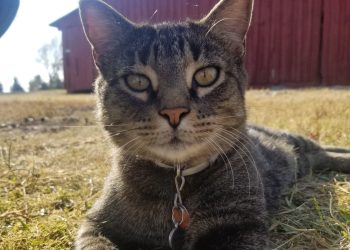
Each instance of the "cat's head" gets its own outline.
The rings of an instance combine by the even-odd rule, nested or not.
[[[168,164],[183,163],[190,165],[207,160],[211,155],[225,151],[231,147],[230,142],[240,136],[235,130],[245,124],[246,116],[244,101],[244,91],[247,80],[243,63],[245,48],[245,38],[250,23],[253,0],[221,0],[203,20],[178,23],[164,23],[155,25],[135,24],[128,20],[103,2],[96,0],[80,0],[80,11],[85,33],[92,46],[94,59],[100,75],[95,84],[98,101],[99,117],[116,145],[122,147],[125,153],[163,162]]]

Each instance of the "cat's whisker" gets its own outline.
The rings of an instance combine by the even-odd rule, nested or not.
[[[132,129],[127,129],[119,131],[116,131],[111,134],[109,134],[108,138],[106,135],[98,136],[97,140],[98,139],[102,139],[102,142],[105,142],[109,140],[114,137],[116,137],[132,130],[135,130],[139,128],[130,128]]]
[[[116,124],[104,125],[101,126],[105,127],[115,127],[128,126],[133,125],[129,123],[125,123],[123,124]]]
[[[127,74],[131,71],[132,71],[136,70],[135,66],[126,66],[122,68],[118,71],[118,74]]]
[[[245,144],[240,141],[240,138],[249,144],[246,140],[238,135],[237,135],[232,132],[222,128],[218,128],[227,135],[230,136],[231,136],[236,140],[231,142],[235,145],[233,146],[240,147],[234,142],[236,142],[241,144],[243,148],[240,148],[242,151],[247,157],[253,166],[255,170],[259,180],[260,184],[262,184],[262,188],[263,186],[262,179],[256,163],[250,151],[246,146]],[[225,138],[227,141],[227,138],[226,137],[222,137]],[[243,132],[242,135],[244,135]]]
[[[158,9],[156,9],[148,20],[148,22],[152,22],[151,21],[156,14],[158,13]]]
[[[125,148],[122,152],[121,150],[121,155],[124,157],[129,156],[128,158],[129,160],[130,155],[133,155],[133,151],[131,154],[130,152],[135,146],[138,147],[141,143],[142,145],[141,141],[137,140],[134,141],[127,146],[129,147]]]
[[[83,125],[65,125],[61,126],[60,124],[60,127],[65,128],[79,128],[86,127],[90,128],[94,127],[98,128],[103,127],[116,127],[125,126],[129,126],[132,124],[128,124],[124,123],[126,124],[122,124],[112,125],[114,124],[108,125],[97,124]],[[45,127],[50,127],[57,126],[59,125],[48,125]]]
[[[212,149],[214,149],[214,153],[218,154],[223,161],[224,161],[225,165],[224,165],[227,172],[228,168],[226,162],[222,155],[220,151],[218,151],[216,147],[207,139],[209,138],[204,138],[203,141],[207,145]]]
[[[139,129],[138,126],[137,128],[133,128],[119,131],[113,132],[116,134],[121,134],[122,133],[131,131]]]
[[[238,154],[242,161],[246,171],[248,180],[248,189],[249,195],[250,197],[251,181],[250,174],[248,168],[248,167],[245,160],[240,152],[234,147],[239,147],[231,141],[226,138],[218,133],[215,133],[216,136],[220,139],[226,143],[233,149],[234,149],[237,154]],[[247,157],[248,159],[250,158],[248,157]]]
[[[101,125],[97,125],[98,124],[94,125],[65,125],[60,127],[67,128],[75,128],[90,127],[101,127]],[[49,126],[51,125],[47,126],[47,127],[51,127]],[[51,126],[56,126],[54,125],[53,125]]]
[[[129,155],[127,158],[122,169],[123,169],[123,171],[129,162],[133,157],[133,156],[137,155],[137,154],[140,150],[140,149],[144,147],[145,143],[142,143],[142,141],[137,141],[136,143],[129,147],[127,151],[124,154],[124,156]],[[137,147],[129,154],[129,151],[131,151],[131,147],[132,149],[135,145]]]
[[[117,123],[103,124],[99,122],[95,123],[97,124],[83,125],[68,125],[64,127],[76,127],[85,126],[89,127],[90,126],[94,127],[95,126],[108,127],[123,126],[129,126],[133,124],[134,123]]]
[[[224,150],[213,140],[209,138],[206,138],[210,141],[218,148],[221,153],[222,151],[222,155],[226,158],[227,162],[229,165],[231,171],[232,181],[232,190],[234,187],[234,171],[232,166],[230,160]]]
[[[234,131],[241,135],[241,137],[243,137],[252,144],[250,145],[254,145],[255,148],[255,144],[249,136],[241,131],[234,127],[229,127],[234,130],[236,130]]]
[[[207,146],[209,146],[210,155],[213,155],[218,153],[216,150],[212,151],[212,147],[208,142],[208,141],[203,140],[205,139],[200,140],[196,138],[194,138],[195,142],[199,144],[202,144],[203,143]]]
[[[242,118],[245,116],[233,115],[231,116],[215,116],[216,119],[221,119],[236,118]]]
[[[227,136],[232,136],[235,140],[236,141],[232,143],[235,143],[236,146],[237,144],[235,142],[240,143],[248,153],[250,157],[252,160],[252,164],[256,165],[256,164],[252,155],[250,152],[250,151],[245,144],[240,141],[240,139],[241,139],[247,143],[249,144],[246,140],[238,135],[234,134],[234,133],[222,128],[223,129],[219,128],[220,130],[220,131],[224,132]]]
[[[229,132],[236,136],[236,135],[240,137],[239,138],[245,141],[253,147],[255,147],[255,143],[245,134],[236,128],[232,126],[230,126],[223,124],[217,123],[215,124],[220,126],[216,126],[223,129],[225,129],[225,131]],[[229,128],[234,130],[235,131],[230,131],[224,128],[225,127],[229,127]]]
[[[140,136],[138,136],[130,140],[121,146],[117,148],[120,150],[127,146],[127,145],[140,138]]]
[[[112,138],[120,134],[118,133],[116,134],[112,134],[108,136],[104,135],[99,136],[95,139],[98,140],[100,140],[100,138],[103,143],[104,143],[111,139]]]
[[[250,154],[250,149],[249,151],[245,144],[240,141],[241,140],[242,140],[254,148],[255,146],[252,140],[246,135],[238,130],[232,131],[230,131],[226,129],[223,127],[218,126],[215,128],[217,128],[228,135],[233,136],[235,140],[244,146],[247,150],[252,158],[254,157]],[[232,129],[234,129],[233,127]]]
[[[221,126],[216,126],[214,127],[220,130],[228,135],[229,135],[233,136],[236,141],[242,140],[246,143],[252,147],[256,147],[255,146],[252,141],[248,141],[250,140],[246,138],[242,135],[239,135],[239,134],[233,131],[228,130]]]
[[[225,163],[224,166],[226,170],[227,172],[228,170],[228,166],[227,166],[225,158],[223,157],[221,152],[214,146],[216,145],[213,145],[211,141],[208,140],[208,138],[205,138],[202,140],[208,142],[206,143],[209,147],[213,149],[215,153],[217,153],[223,161]]]
[[[205,35],[206,38],[208,35],[215,27],[217,25],[220,23],[229,19],[233,19],[231,18],[223,18],[219,20],[214,22],[210,28],[208,30]]]
[[[134,146],[139,144],[139,141],[136,140],[140,138],[139,137],[135,137],[124,144],[122,146],[118,147],[118,153],[122,156],[124,157],[127,152],[131,150]],[[122,168],[120,169],[123,170],[124,170],[127,162],[126,162]]]
[[[253,147],[255,147],[255,146],[249,137],[237,129],[233,128],[237,133],[234,133],[223,128],[219,126],[217,126],[217,128],[228,135],[233,137],[237,143],[230,141],[224,136],[220,135],[222,140],[225,140],[227,144],[228,143],[233,144],[231,145],[230,145],[240,156],[245,165],[246,170],[248,171],[244,160],[240,153],[233,146],[240,148],[244,154],[248,159],[253,166],[256,172],[259,179],[259,182],[262,183],[261,177],[256,165],[254,158],[245,144],[240,141],[240,139],[244,140],[245,142],[249,144]],[[240,146],[236,144],[238,143],[243,147],[238,147]],[[241,135],[239,137],[238,133],[239,134]]]
[[[141,142],[143,141],[137,140],[139,137],[136,139],[129,143],[127,148],[123,150],[120,150],[120,154],[124,157],[123,158],[127,157],[127,159],[123,162],[122,171],[127,167],[127,165],[132,157],[133,156],[139,151],[139,149],[145,145],[146,144]],[[133,149],[134,148],[133,152],[129,152]],[[136,146],[136,150],[135,148]]]
[[[127,132],[128,132],[139,129],[140,128],[133,128],[129,129],[120,131],[117,131],[112,134],[108,135],[110,136],[103,141],[106,141],[111,138],[113,138],[126,133]]]
[[[238,154],[242,161],[244,166],[247,173],[248,183],[248,187],[249,197],[250,195],[251,180],[248,168],[246,161],[243,157],[241,153],[235,148],[238,147],[240,149],[234,142],[229,140],[225,137],[218,133],[215,133],[216,137],[217,135],[218,139],[220,139],[227,144]],[[248,156],[245,154],[247,156],[248,160],[250,160]]]

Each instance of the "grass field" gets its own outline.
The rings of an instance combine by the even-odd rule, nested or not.
[[[59,91],[22,95],[0,95],[0,249],[70,249],[78,226],[85,213],[91,206],[98,196],[105,177],[109,169],[109,151],[107,143],[95,121],[93,112],[94,100],[93,95],[69,95]],[[308,175],[291,188],[283,199],[283,205],[278,213],[271,221],[271,249],[350,249],[350,176],[333,172],[325,172]],[[350,147],[350,90],[338,90],[320,89],[316,90],[264,91],[248,91],[247,100],[250,121],[272,127],[284,129],[311,137],[323,144],[330,144]]]

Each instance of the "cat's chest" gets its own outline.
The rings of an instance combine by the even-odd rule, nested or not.
[[[127,242],[142,242],[142,244],[157,246],[166,248],[168,245],[168,237],[173,227],[172,219],[171,218],[173,201],[148,201],[134,200],[130,202],[124,201],[122,205],[118,206],[115,220],[117,225],[117,234],[122,236]]]

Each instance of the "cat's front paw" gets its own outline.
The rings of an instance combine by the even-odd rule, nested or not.
[[[267,249],[267,239],[268,239],[266,227],[264,225],[244,224],[245,225],[235,226],[231,225],[223,226],[210,230],[209,232],[198,239],[190,250],[204,250],[202,249],[211,250],[262,250]]]
[[[107,239],[103,237],[90,237],[88,238],[78,239],[75,246],[75,250],[119,250],[116,246]]]
[[[79,248],[77,249],[88,250],[119,250],[116,247],[104,245],[90,245],[92,246],[87,246],[83,248]]]

